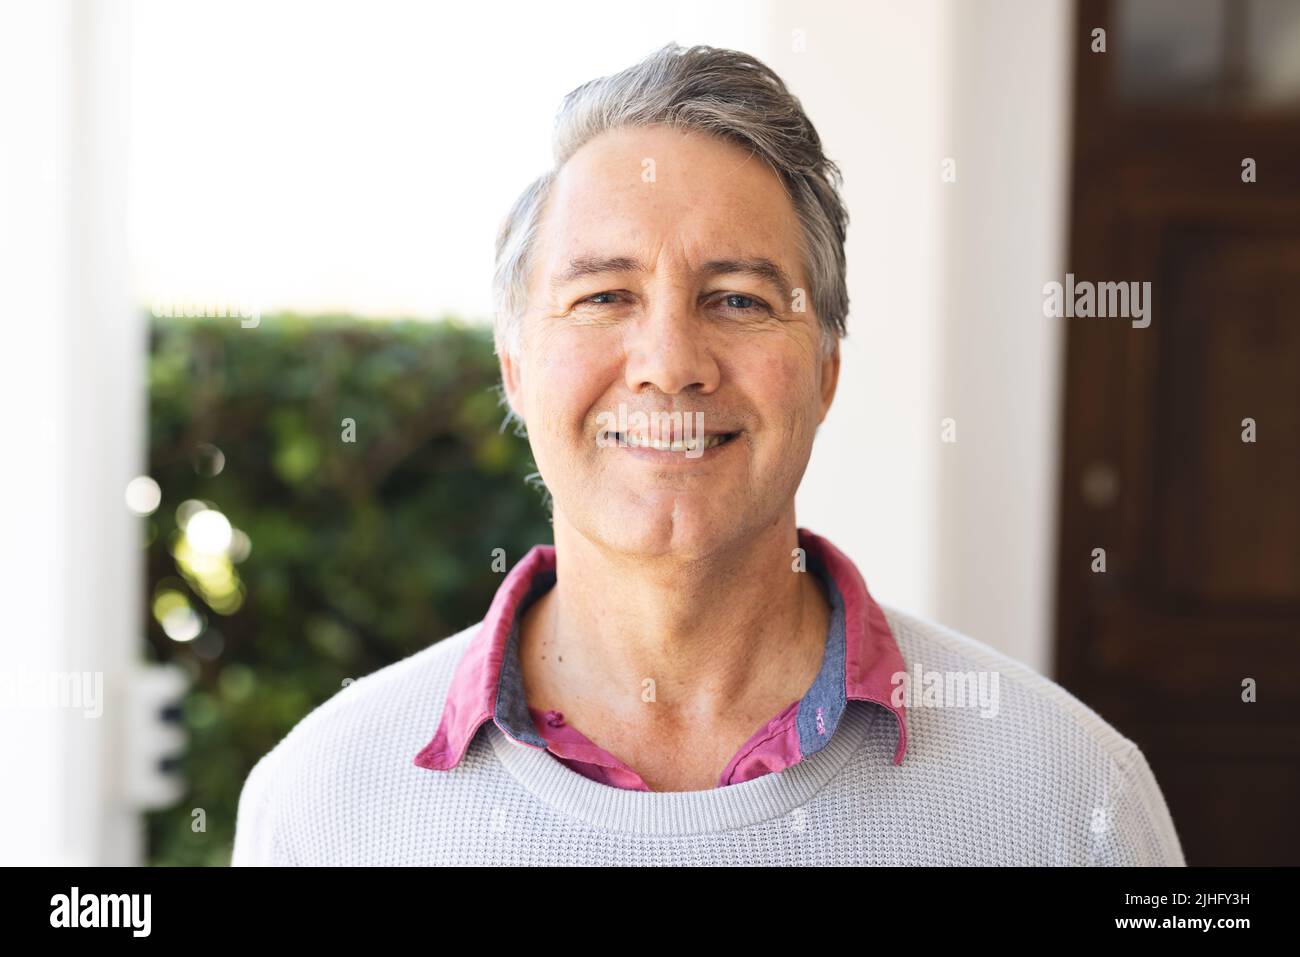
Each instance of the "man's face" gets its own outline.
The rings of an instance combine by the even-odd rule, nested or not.
[[[795,211],[778,178],[760,158],[717,138],[659,127],[611,131],[589,142],[569,159],[553,184],[536,251],[518,361],[502,355],[503,380],[513,409],[525,420],[536,463],[554,501],[556,516],[598,544],[629,554],[694,558],[747,541],[790,514],[816,430],[830,406],[838,373],[838,350],[825,358],[799,250],[800,231]],[[692,440],[701,421],[711,447],[662,450],[638,445],[637,439]],[[653,413],[681,413],[656,422]]]

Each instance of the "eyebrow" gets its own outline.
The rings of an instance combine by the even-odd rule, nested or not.
[[[700,272],[707,276],[733,275],[746,275],[765,282],[776,288],[783,295],[788,295],[794,287],[787,273],[773,261],[762,257],[712,260],[700,266]],[[567,284],[586,277],[610,273],[641,273],[650,271],[644,264],[633,258],[620,256],[610,257],[588,257],[573,258],[566,268],[552,279],[550,285],[553,291]]]

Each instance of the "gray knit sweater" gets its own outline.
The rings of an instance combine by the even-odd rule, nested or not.
[[[652,865],[1185,865],[1182,850],[1163,796],[1140,750],[1064,689],[980,642],[881,604],[909,671],[998,673],[998,710],[922,701],[914,689],[907,703],[908,747],[904,762],[892,764],[898,729],[893,715],[879,704],[852,700],[827,746],[784,771],[708,791],[650,792],[619,789],[584,777],[541,750],[510,741],[490,720],[477,733],[462,764],[450,771],[429,771],[411,762],[438,724],[448,684],[476,625],[351,684],[301,720],[251,771],[240,796],[233,865]]]

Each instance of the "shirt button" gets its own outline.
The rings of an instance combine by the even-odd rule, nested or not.
[[[552,727],[558,727],[564,725],[564,718],[561,712],[554,710],[548,710],[545,714],[547,724]]]

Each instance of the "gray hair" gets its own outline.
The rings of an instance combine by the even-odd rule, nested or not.
[[[525,188],[505,218],[497,235],[494,295],[496,351],[517,356],[535,245],[548,195],[560,168],[580,147],[602,133],[619,128],[667,124],[677,129],[704,132],[741,146],[762,157],[777,174],[793,204],[801,226],[800,248],[811,289],[809,300],[821,324],[823,350],[831,353],[838,338],[845,335],[848,304],[844,242],[849,216],[837,189],[843,178],[837,166],[824,155],[818,133],[782,80],[767,65],[742,52],[699,45],[686,49],[671,42],[637,64],[614,75],[592,80],[567,94],[556,117],[553,138],[554,166]]]

